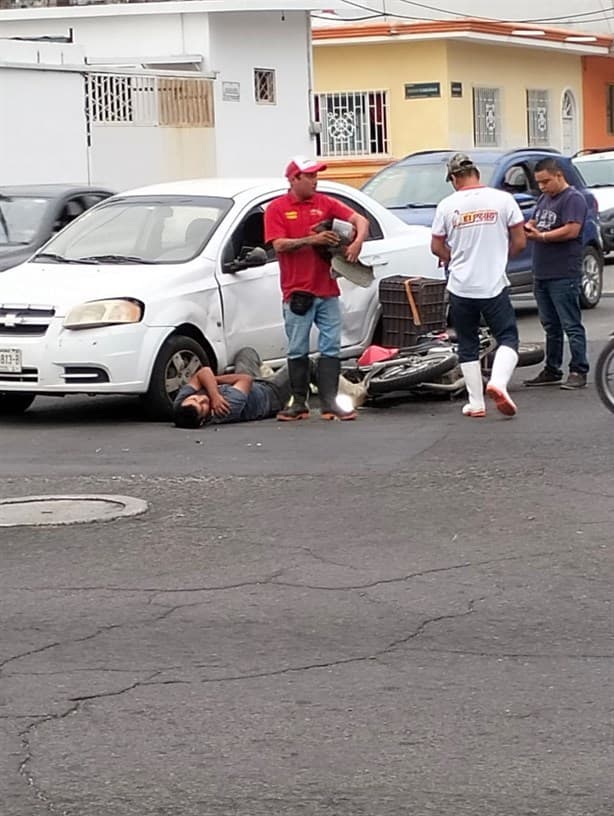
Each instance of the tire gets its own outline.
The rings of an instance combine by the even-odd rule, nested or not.
[[[0,416],[13,416],[23,414],[31,405],[35,398],[35,394],[25,393],[0,392]]]
[[[200,344],[191,338],[180,335],[173,335],[165,341],[160,350],[154,364],[148,390],[142,398],[145,411],[149,418],[155,421],[168,421],[172,419],[173,411],[173,401],[181,386],[185,384],[196,371],[204,365],[209,365],[209,361],[206,353]]]
[[[597,361],[595,369],[595,382],[598,394],[604,404],[610,411],[614,413],[614,338],[611,338],[601,352]]]
[[[433,381],[439,378],[455,367],[458,363],[458,357],[453,351],[443,354],[419,356],[414,355],[399,358],[398,364],[389,366],[368,378],[367,391],[369,395],[375,395],[410,389],[422,383]]]
[[[520,343],[518,350],[518,367],[538,365],[536,364],[543,362],[545,355],[544,345],[540,343],[533,344],[531,343]]]
[[[584,249],[582,261],[582,272],[581,285],[580,304],[583,309],[591,309],[598,305],[601,298],[603,285],[603,268],[604,264],[602,255],[595,247],[589,246]]]

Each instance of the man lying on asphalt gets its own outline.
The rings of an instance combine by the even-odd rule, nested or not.
[[[261,360],[255,349],[245,347],[238,352],[234,362],[235,373],[216,376],[210,367],[203,367],[194,374],[187,384],[180,389],[174,401],[174,422],[177,427],[188,428],[197,428],[206,423],[217,424],[258,420],[275,416],[290,398],[290,385],[287,366],[284,366],[271,377],[261,378]]]

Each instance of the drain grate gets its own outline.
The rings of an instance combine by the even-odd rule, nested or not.
[[[148,508],[148,504],[143,500],[118,495],[51,495],[20,497],[0,500],[0,527],[27,526],[52,526],[115,520],[119,518],[135,516],[144,513]]]

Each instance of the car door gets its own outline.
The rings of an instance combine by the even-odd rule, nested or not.
[[[256,349],[264,360],[275,361],[285,358],[287,345],[283,321],[282,302],[279,278],[279,266],[272,248],[264,246],[264,209],[273,197],[254,204],[241,214],[224,243],[216,275],[223,304],[223,318],[228,360],[232,360],[241,347],[250,346]],[[266,250],[266,264],[238,269],[235,260],[244,257],[249,250],[257,247]]]
[[[534,177],[533,171],[535,162],[531,163],[523,162],[510,165],[505,171],[501,185],[502,189],[512,194],[517,202],[526,221],[532,218],[539,193]],[[513,288],[532,287],[532,243],[527,241],[527,247],[518,255],[508,261],[507,273]]]

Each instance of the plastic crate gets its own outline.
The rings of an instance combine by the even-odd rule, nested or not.
[[[379,297],[382,308],[382,345],[392,347],[405,347],[415,345],[421,335],[431,332],[441,331],[446,328],[445,302],[446,282],[427,279],[402,276],[394,276],[380,280]],[[421,321],[419,326],[414,320],[406,289],[406,281],[408,281]]]

